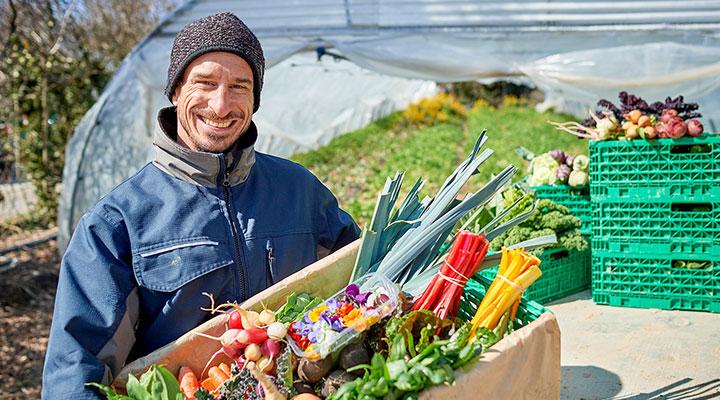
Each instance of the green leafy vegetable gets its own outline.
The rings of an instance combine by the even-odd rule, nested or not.
[[[288,296],[285,304],[276,312],[275,317],[277,321],[284,323],[289,323],[295,320],[298,316],[303,315],[310,310],[323,302],[323,299],[311,296],[306,293],[293,293]]]
[[[164,367],[152,365],[138,380],[134,375],[129,375],[126,387],[127,395],[118,394],[112,387],[96,383],[88,383],[87,385],[99,388],[107,397],[108,400],[182,400],[186,399],[180,389],[179,383],[173,374]]]

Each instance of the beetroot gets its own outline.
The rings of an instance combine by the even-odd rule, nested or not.
[[[662,122],[670,122],[671,119],[678,117],[678,112],[674,109],[664,109],[661,114],[660,119]]]
[[[704,128],[702,124],[699,120],[695,119],[687,121],[687,135],[695,137],[699,136],[703,133],[704,129]]]
[[[679,117],[673,117],[668,121],[664,123],[666,126],[668,137],[675,139],[677,139],[683,136],[687,133],[687,126],[683,119]]]

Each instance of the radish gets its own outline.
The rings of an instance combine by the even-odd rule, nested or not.
[[[284,323],[278,322],[274,322],[267,327],[267,333],[270,338],[277,340],[283,340],[287,333],[287,328]]]
[[[263,355],[263,354],[259,345],[255,344],[249,344],[245,349],[244,356],[246,360],[251,361],[258,361]]]
[[[276,341],[270,338],[269,338],[263,342],[260,348],[263,356],[271,359],[275,359],[282,351],[280,344]]]
[[[274,366],[274,362],[272,358],[265,357],[261,357],[257,362],[257,366],[263,373],[268,374],[273,370]]]
[[[260,345],[269,337],[265,329],[254,327],[252,328],[244,329],[239,332],[236,337],[236,341],[245,345],[254,344]]]
[[[267,309],[264,309],[264,310],[260,312],[257,322],[257,326],[262,327],[268,326],[269,325],[275,322],[275,313]]]
[[[242,317],[240,312],[236,310],[232,312],[231,312],[229,316],[228,327],[232,329],[243,329],[244,327],[242,324]]]

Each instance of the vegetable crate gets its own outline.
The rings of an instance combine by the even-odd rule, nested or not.
[[[592,296],[595,303],[623,307],[656,308],[670,310],[679,309],[701,311],[720,312],[720,258],[707,256],[702,254],[689,254],[674,256],[628,256],[629,253],[593,252],[592,263]]]
[[[591,277],[591,253],[590,248],[584,251],[568,250],[561,248],[553,248],[544,251],[539,257],[542,262],[540,266],[543,275],[528,288],[523,297],[542,304],[554,300],[559,299],[589,288]],[[497,272],[497,266],[480,271],[475,277],[482,277],[493,280]]]
[[[580,219],[582,223],[580,230],[583,235],[590,235],[592,227],[592,217],[593,213],[589,189],[587,187],[579,189],[574,188],[567,185],[544,185],[542,186],[536,186],[532,187],[535,193],[537,198],[550,200],[557,204],[562,205],[568,208],[571,214]]]
[[[679,139],[672,139],[617,141],[591,141],[589,146],[590,160],[590,194],[593,201],[629,199],[661,199],[681,197],[689,201],[720,201],[720,153],[720,136],[712,136],[700,137],[683,137]]]
[[[477,275],[469,280],[466,285],[461,300],[458,314],[459,318],[465,321],[470,321],[475,314],[488,288],[492,282],[492,278]],[[551,311],[536,302],[522,297],[514,323],[516,324],[515,329],[522,327],[535,320],[542,314]]]
[[[606,201],[594,202],[594,216],[592,234],[594,251],[625,251],[639,253],[702,253],[720,256],[720,202],[711,202],[701,203],[683,201],[663,201],[658,203],[647,201]]]

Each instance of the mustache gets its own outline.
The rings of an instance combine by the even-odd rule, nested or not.
[[[204,118],[209,119],[221,121],[225,121],[235,119],[243,119],[246,115],[242,112],[233,111],[225,117],[219,117],[211,108],[207,107],[196,107],[191,109],[191,112],[196,114]]]

